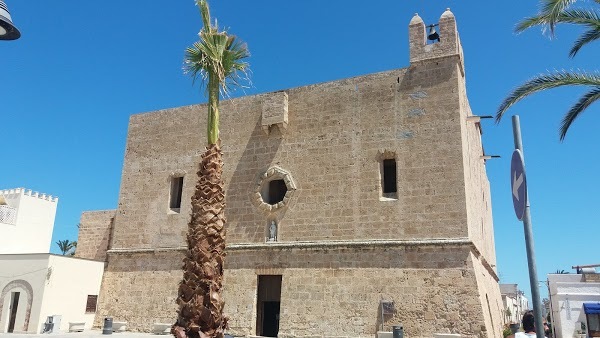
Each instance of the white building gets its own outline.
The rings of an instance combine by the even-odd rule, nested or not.
[[[37,253],[49,253],[53,228],[58,200],[59,198],[20,188],[8,190],[0,190],[0,254]]]
[[[500,290],[503,303],[504,307],[504,316],[503,316],[505,324],[520,324],[522,316],[525,311],[529,310],[529,306],[527,298],[524,295],[523,291],[519,290],[517,284],[500,284]]]
[[[554,328],[555,338],[592,337],[600,337],[600,313],[589,313],[599,311],[594,309],[600,309],[600,274],[596,273],[583,273],[574,274],[548,274],[549,291],[551,304],[551,316]]]
[[[48,316],[53,316],[54,323],[53,332],[68,331],[71,323],[76,323],[79,327],[88,329],[92,327],[105,262],[55,255],[49,253],[58,198],[20,188],[8,190],[0,190],[0,332],[41,333]]]
[[[0,255],[0,332],[42,333],[47,316],[58,316],[62,318],[59,328],[55,326],[54,331],[69,331],[69,323],[84,323],[86,329],[91,329],[95,314],[97,299],[104,267],[104,262],[93,261],[65,256],[37,253],[33,254]]]

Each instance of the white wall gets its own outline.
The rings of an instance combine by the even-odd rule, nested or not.
[[[0,194],[4,196],[8,205],[13,208],[17,208],[16,224],[12,224],[0,223],[0,254],[39,253],[48,253],[50,249],[53,228],[58,200],[58,198],[20,188],[9,190],[0,190]]]
[[[27,308],[28,299],[26,290],[21,286],[12,287],[15,281],[24,280],[31,286],[33,292],[31,312],[27,332],[32,333],[38,332],[44,320],[40,321],[40,310],[46,282],[46,278],[48,266],[48,254],[30,254],[28,255],[0,255],[0,299],[4,293],[4,301],[0,301],[0,332],[5,332],[8,326],[11,292],[20,292],[20,296],[14,331],[15,332],[22,332]]]
[[[583,303],[592,302],[600,302],[600,283],[594,282],[583,282],[583,275],[579,274],[550,274],[548,276],[552,309],[552,314],[557,338],[572,338],[575,333],[580,327],[576,326],[576,322],[586,322],[586,318],[583,309]]]
[[[42,318],[52,315],[62,315],[60,331],[64,332],[68,332],[69,322],[85,322],[85,328],[88,329],[92,328],[95,313],[85,314],[86,304],[88,295],[99,295],[101,282],[104,268],[104,262],[93,261],[89,260],[65,256],[50,255],[49,266],[52,271],[51,275],[46,285],[41,311]]]

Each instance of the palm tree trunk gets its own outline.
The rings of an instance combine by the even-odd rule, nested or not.
[[[173,326],[171,331],[177,338],[222,338],[227,325],[227,319],[223,314],[224,303],[222,296],[223,265],[225,254],[225,197],[222,176],[223,163],[221,150],[218,141],[218,84],[211,75],[209,81],[209,112],[208,135],[209,144],[202,158],[197,174],[198,178],[195,193],[192,199],[192,212],[188,228],[187,238],[188,250],[183,262],[184,277],[180,283],[177,301],[179,308],[177,321]]]
[[[219,135],[219,81],[217,75],[213,73],[209,74],[208,92],[209,96],[208,102],[208,112],[207,135],[207,140],[209,145],[216,144],[218,143]]]

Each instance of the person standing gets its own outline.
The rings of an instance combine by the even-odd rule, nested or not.
[[[507,338],[536,338],[535,319],[533,311],[529,310],[523,316],[522,321],[522,325],[524,332],[517,332],[513,335],[508,336]],[[548,328],[546,323],[544,323],[544,330],[548,335]]]

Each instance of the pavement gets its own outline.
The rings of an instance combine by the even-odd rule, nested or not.
[[[101,330],[87,330],[83,332],[64,332],[44,334],[9,333],[0,333],[0,338],[32,338],[36,337],[43,338],[169,338],[173,336],[169,335],[159,335],[150,333],[136,332],[117,332],[107,335],[103,335]]]

